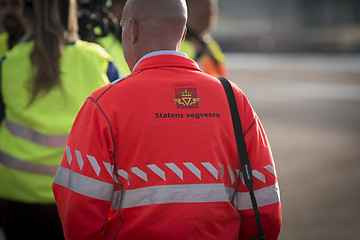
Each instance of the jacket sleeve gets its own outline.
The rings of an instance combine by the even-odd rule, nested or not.
[[[280,196],[275,167],[271,150],[269,143],[262,125],[247,99],[239,89],[235,88],[234,93],[237,89],[237,101],[244,132],[247,150],[253,176],[254,184],[254,191],[258,206],[260,211],[262,228],[266,239],[271,240],[278,239],[281,226],[281,213]],[[239,239],[248,239],[251,237],[258,236],[258,231],[254,213],[248,189],[244,186],[243,177],[238,189],[236,206],[241,217],[241,223]]]
[[[90,97],[86,100],[75,121],[69,137],[67,145],[59,168],[53,183],[53,190],[55,198],[62,224],[65,238],[68,240],[95,239],[103,239],[102,230],[112,203],[112,198],[114,190],[113,169],[113,156],[114,150],[111,129],[106,117],[101,110],[94,99]]]

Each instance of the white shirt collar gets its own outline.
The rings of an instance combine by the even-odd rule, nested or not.
[[[138,60],[133,69],[133,71],[134,71],[140,62],[146,58],[154,56],[163,55],[176,55],[185,57],[189,57],[184,53],[180,52],[171,50],[162,50],[160,51],[156,51],[149,53],[145,55],[139,60]]]

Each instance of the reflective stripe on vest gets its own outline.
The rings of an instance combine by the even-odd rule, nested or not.
[[[68,135],[48,135],[40,133],[34,130],[18,124],[5,119],[5,128],[7,128],[12,134],[16,136],[37,144],[46,146],[51,147],[64,147],[66,144],[68,139]]]
[[[235,189],[227,187],[220,183],[212,184],[193,184],[171,185],[166,185],[154,186],[129,190],[125,190],[113,192],[114,185],[109,183],[104,182],[82,175],[64,167],[60,167],[54,181],[54,183],[67,188],[79,194],[99,200],[112,201],[112,209],[127,208],[157,204],[176,203],[197,203],[220,202],[229,202],[230,197]],[[279,196],[278,185],[276,184],[271,186],[254,191],[257,201],[259,207],[279,202]],[[236,194],[235,207],[239,210],[253,209],[248,192],[239,192]]]
[[[0,163],[7,167],[11,169],[18,170],[26,172],[38,174],[42,174],[54,176],[58,170],[58,166],[51,166],[43,165],[32,163],[17,159],[1,151],[0,152]]]

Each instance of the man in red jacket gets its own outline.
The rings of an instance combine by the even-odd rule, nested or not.
[[[240,179],[241,166],[237,150],[227,98],[220,82],[215,78],[202,72],[195,63],[179,51],[180,43],[184,39],[187,16],[185,0],[127,0],[121,23],[123,30],[123,42],[125,58],[132,72],[129,76],[96,91],[87,99],[79,113],[72,129],[62,161],[53,184],[53,188],[66,239],[176,239],[247,239],[258,234],[254,215],[248,191]],[[263,230],[267,239],[277,239],[280,231],[281,217],[279,190],[270,147],[258,117],[239,88],[233,84],[254,177],[254,189],[260,211]]]

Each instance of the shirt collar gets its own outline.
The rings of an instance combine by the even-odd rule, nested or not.
[[[162,50],[160,51],[156,51],[149,53],[145,55],[139,60],[137,62],[134,67],[132,71],[135,71],[136,68],[140,62],[146,58],[154,56],[163,55],[175,55],[182,56],[187,58],[188,56],[184,53],[176,51],[170,50]]]

